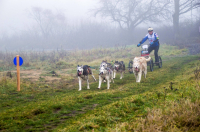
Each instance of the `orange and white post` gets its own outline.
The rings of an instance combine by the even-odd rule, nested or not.
[[[16,56],[17,62],[17,91],[20,91],[20,68],[19,63],[20,65],[19,60],[19,55]]]

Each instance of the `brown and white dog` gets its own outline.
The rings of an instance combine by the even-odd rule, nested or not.
[[[136,80],[136,82],[140,82],[141,80],[142,75],[143,73],[145,78],[146,78],[147,72],[147,62],[151,60],[151,58],[150,56],[147,60],[145,57],[135,57],[133,60],[133,70]]]
[[[80,92],[82,88],[81,87],[81,79],[86,80],[87,80],[87,89],[90,89],[89,84],[89,80],[88,76],[91,75],[96,82],[96,80],[94,76],[90,67],[91,66],[86,65],[82,66],[84,65],[79,66],[78,64],[77,69],[77,74],[79,81],[79,90]]]

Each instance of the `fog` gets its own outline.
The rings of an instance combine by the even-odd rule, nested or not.
[[[4,32],[13,33],[14,30],[22,30],[26,29],[26,26],[30,26],[34,23],[33,22],[30,18],[30,17],[29,13],[32,7],[40,7],[40,8],[53,10],[55,12],[62,12],[67,18],[69,23],[77,23],[77,21],[86,19],[95,20],[94,18],[89,15],[89,10],[96,6],[97,2],[95,2],[95,0],[68,0],[42,0],[30,0],[32,1],[26,0],[0,0],[0,29],[1,29],[0,33]]]
[[[175,20],[176,12],[173,0],[164,2],[159,0],[150,1],[148,0],[137,1],[139,0],[125,0],[117,3],[117,0],[59,0],[4,0],[0,0],[0,40],[1,50],[6,50],[53,49],[61,48],[66,49],[87,49],[103,47],[112,47],[116,45],[126,45],[137,44],[147,33],[147,27],[153,27],[154,31],[158,33],[161,43],[165,43],[175,45],[185,44],[187,40],[186,37],[193,38],[194,42],[192,43],[198,43],[199,41],[200,34],[198,29],[200,25],[199,0],[194,0],[192,4],[188,3],[184,8],[181,5],[190,0],[180,0],[180,11],[178,17],[178,24]],[[132,15],[127,16],[128,9],[134,9],[129,13]],[[189,6],[194,6],[192,11]],[[155,2],[152,6],[151,2]]]

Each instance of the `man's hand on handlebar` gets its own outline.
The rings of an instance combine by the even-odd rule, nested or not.
[[[136,46],[139,47],[141,44],[140,43]]]

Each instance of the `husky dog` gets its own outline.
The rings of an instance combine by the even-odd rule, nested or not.
[[[125,65],[123,61],[117,62],[119,61],[115,61],[114,66],[114,78],[115,80],[116,72],[120,72],[121,74],[120,80],[121,79],[122,79],[123,76],[124,78],[123,73],[125,73]]]
[[[113,65],[111,63],[107,63],[107,60],[104,61],[104,59],[100,65],[100,67],[110,68],[112,71],[114,70]],[[104,77],[104,82],[106,82],[106,79]],[[113,76],[113,75],[112,74],[112,76]]]
[[[104,59],[100,65],[100,67],[110,68],[112,71],[114,70],[113,65],[111,63],[107,63],[107,60],[104,61]]]
[[[147,72],[147,62],[151,60],[151,57],[150,57],[147,59],[143,57],[135,57],[133,60],[133,70],[136,80],[136,82],[140,82],[141,81],[141,77],[143,73],[145,78],[146,78]]]
[[[105,68],[103,65],[101,68],[100,66],[99,73],[99,84],[98,89],[100,89],[103,78],[104,79],[108,80],[107,81],[107,89],[109,89],[111,80],[112,80],[114,84],[113,75],[113,71],[109,68]]]
[[[96,80],[94,76],[90,67],[91,66],[86,65],[82,66],[84,65],[79,66],[78,64],[77,69],[77,74],[79,81],[79,90],[80,92],[82,88],[81,87],[81,77],[83,80],[87,80],[87,89],[90,89],[89,85],[89,81],[88,78],[89,80],[88,76],[91,75],[96,82]]]

